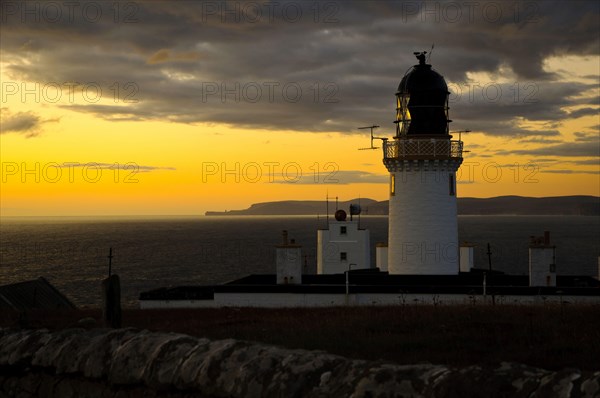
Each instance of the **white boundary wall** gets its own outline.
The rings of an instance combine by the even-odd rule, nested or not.
[[[215,300],[140,300],[140,309],[177,308],[208,308],[231,307],[251,307],[274,308],[297,307],[327,307],[351,305],[355,306],[376,305],[412,305],[416,304],[429,305],[455,305],[492,303],[492,296],[457,294],[414,294],[382,293],[340,294],[292,293],[215,293]],[[540,295],[532,296],[514,295],[500,296],[496,295],[494,301],[496,305],[509,304],[529,305],[534,304],[558,304],[564,302],[571,304],[600,304],[600,296],[546,296]]]

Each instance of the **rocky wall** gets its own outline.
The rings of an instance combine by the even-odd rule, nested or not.
[[[429,364],[401,365],[349,359],[319,351],[293,350],[261,344],[232,340],[213,341],[174,333],[159,333],[129,329],[70,329],[54,332],[43,330],[18,330],[0,329],[0,397],[189,397],[461,397],[600,397],[600,372],[581,372],[572,368],[556,372],[508,363],[489,369],[474,366],[458,369]]]

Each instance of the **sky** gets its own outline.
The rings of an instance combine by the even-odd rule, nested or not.
[[[378,124],[377,137],[394,137],[395,93],[402,76],[417,62],[412,52],[429,51],[429,63],[446,78],[450,92],[451,131],[471,130],[460,135],[467,151],[458,174],[458,197],[600,195],[600,3],[591,1],[275,1],[1,1],[0,6],[0,151],[2,178],[0,185],[0,216],[85,215],[203,215],[205,211],[243,209],[254,203],[281,200],[323,200],[328,196],[347,200],[358,197],[387,200],[389,177],[382,163],[382,149],[358,150],[371,145],[368,130],[357,128]]]

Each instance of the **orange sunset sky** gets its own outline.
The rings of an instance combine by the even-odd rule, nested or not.
[[[595,2],[478,2],[476,9],[459,2],[419,2],[313,2],[309,1],[251,2],[80,2],[68,9],[62,2],[2,2],[0,37],[1,124],[0,149],[2,168],[0,215],[4,216],[77,215],[200,215],[206,211],[240,209],[257,202],[284,200],[323,200],[327,194],[346,200],[359,197],[387,200],[388,179],[380,150],[357,150],[370,145],[368,131],[356,128],[377,124],[376,136],[394,136],[395,91],[403,75],[416,61],[412,51],[433,50],[429,63],[446,78],[450,91],[451,130],[472,130],[461,135],[467,151],[459,176],[458,197],[600,195],[599,90],[600,66],[599,4]]]

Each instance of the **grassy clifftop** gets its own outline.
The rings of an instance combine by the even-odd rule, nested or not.
[[[587,370],[597,370],[600,356],[600,321],[598,305],[583,305],[566,304],[530,306],[493,305],[410,305],[387,307],[286,308],[282,309],[246,308],[149,310],[123,310],[123,326],[167,332],[175,332],[213,339],[233,338],[240,340],[258,341],[292,348],[317,349],[351,358],[389,361],[401,364],[411,364],[427,362],[452,366],[491,365],[504,361],[521,363],[553,370],[571,367]],[[101,310],[72,310],[35,312],[21,314],[0,312],[0,327],[48,328],[53,330],[82,325],[78,320],[87,316],[95,319],[89,327],[100,327]]]

